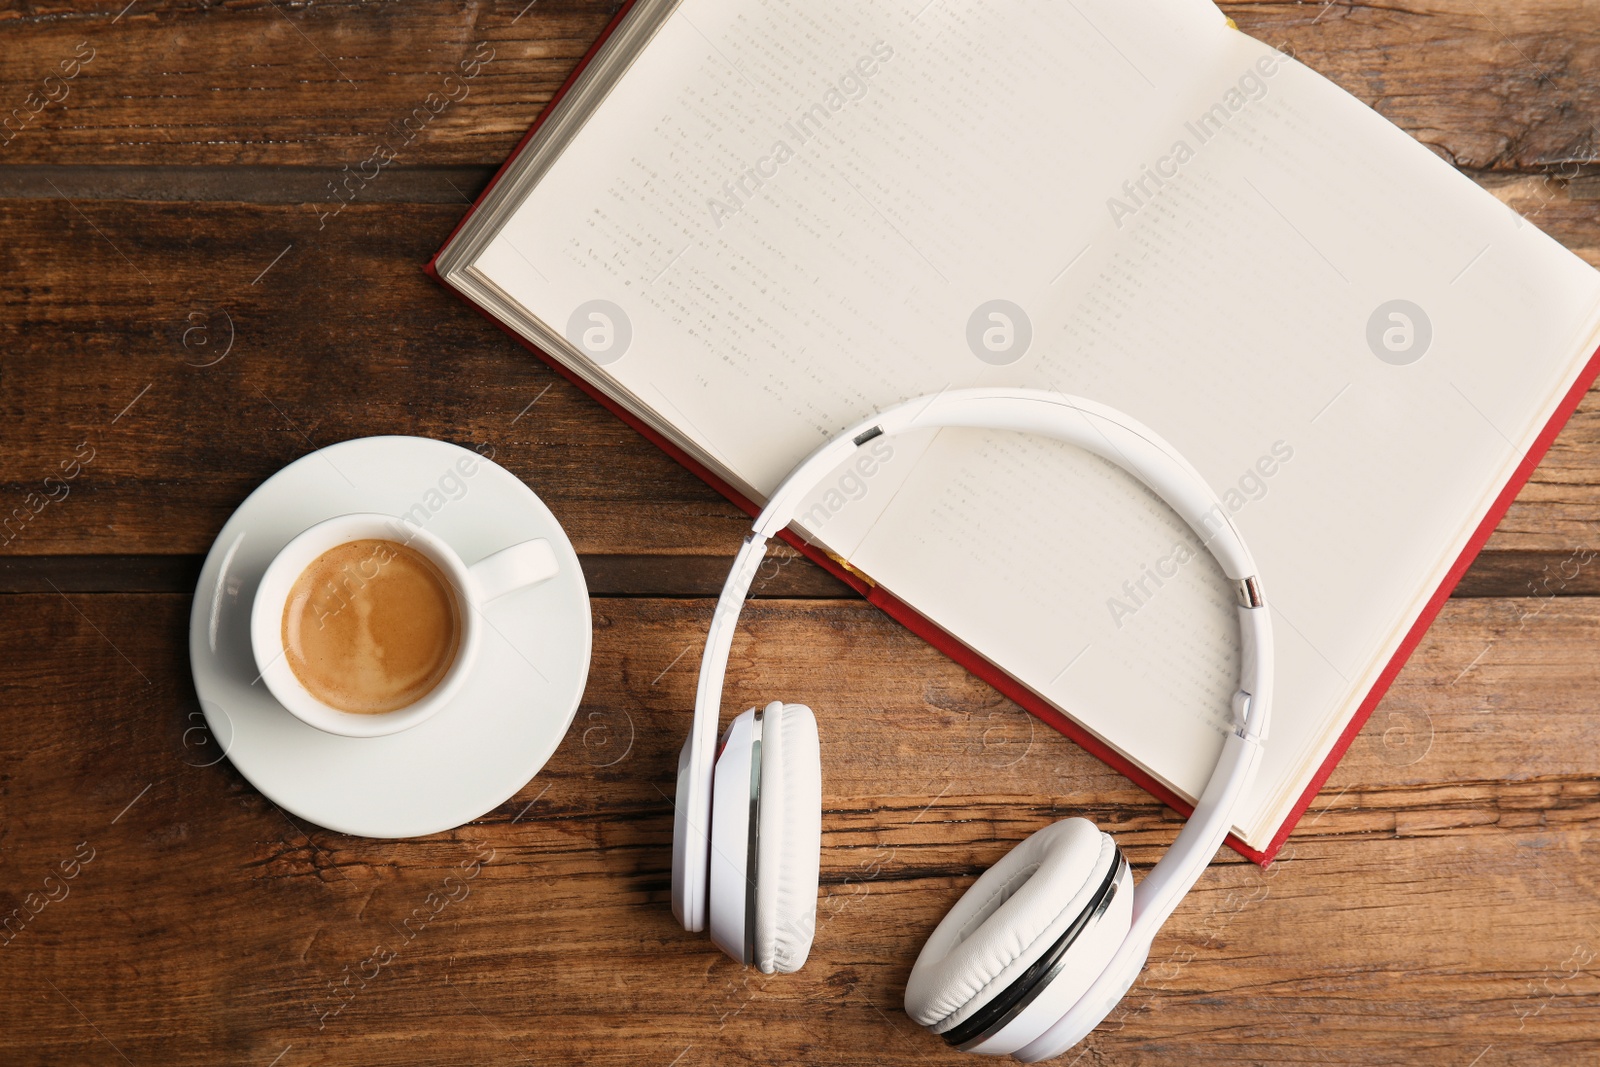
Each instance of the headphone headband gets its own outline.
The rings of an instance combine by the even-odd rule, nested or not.
[[[1038,390],[981,388],[952,391],[902,402],[856,424],[815,450],[776,488],[738,552],[712,619],[698,681],[694,724],[679,761],[679,791],[674,833],[673,906],[679,921],[692,932],[706,925],[711,780],[725,672],[740,611],[765,553],[768,539],[789,524],[812,489],[859,448],[878,437],[937,427],[1001,429],[1040,434],[1087,450],[1135,476],[1186,521],[1237,587],[1242,656],[1240,685],[1233,699],[1234,727],[1192,815],[1168,851],[1135,889],[1133,927],[1108,967],[1066,1016],[1016,1056],[1031,1060],[1058,1055],[1099,1023],[1136,978],[1155,932],[1199,876],[1229,832],[1232,811],[1254,777],[1269,721],[1273,662],[1270,623],[1253,558],[1223,504],[1197,470],[1155,432],[1114,409],[1078,397]]]
[[[954,427],[1009,430],[1048,436],[1091,452],[1137,477],[1186,521],[1213,554],[1228,577],[1238,581],[1256,575],[1256,566],[1229,514],[1200,474],[1170,445],[1151,430],[1118,411],[1083,398],[1037,390],[966,389],[906,401],[856,425],[815,451],[779,485],[754,525],[754,533],[768,539],[794,519],[807,494],[856,449],[879,436],[893,436],[918,429]]]

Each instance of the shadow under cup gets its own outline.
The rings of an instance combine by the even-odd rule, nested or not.
[[[316,524],[292,539],[270,563],[257,590],[251,614],[251,643],[257,667],[270,692],[290,712],[314,728],[349,737],[377,737],[404,731],[427,720],[450,701],[472,668],[480,637],[475,601],[476,586],[464,561],[439,538],[394,516],[372,513],[341,516]],[[417,553],[437,570],[437,577],[454,600],[456,646],[453,659],[434,684],[413,701],[393,710],[346,711],[318,698],[296,674],[284,644],[284,614],[301,576],[323,555],[342,546],[364,541],[387,542]]]

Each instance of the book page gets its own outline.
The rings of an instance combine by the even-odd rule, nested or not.
[[[1106,190],[1111,233],[1073,269],[1081,284],[1046,299],[1042,274],[1018,301],[1034,318],[1034,351],[1009,370],[1008,382],[1074,392],[1128,411],[1164,435],[1209,478],[1254,551],[1275,625],[1277,689],[1272,733],[1248,809],[1237,820],[1252,844],[1264,844],[1317,767],[1595,346],[1600,275],[1331,83],[1241,34],[1210,87],[1147,166],[1172,175],[1142,188]],[[1119,470],[1062,445],[1000,434],[944,432],[851,560],[1181,792],[1197,796],[1219,751],[1239,668],[1230,585],[1181,520]]]
[[[763,495],[809,450],[861,416],[907,397],[974,385],[1036,386],[1074,392],[1127,411],[1173,442],[1222,496],[1257,556],[1276,626],[1278,693],[1268,756],[1238,829],[1259,848],[1311,774],[1595,343],[1596,274],[1330,82],[1227,28],[1208,2],[847,5],[685,0],[473,268],[595,359],[594,376],[653,410],[735,481]],[[800,523],[818,539],[1184,794],[1197,795],[1213,762],[1238,668],[1229,589],[1180,521],[1132,480],[1101,461],[1040,439],[949,431],[865,449],[811,496]]]
[[[702,451],[763,495],[805,454],[838,429],[887,403],[988,376],[965,342],[965,318],[976,305],[1041,273],[1059,276],[1099,226],[1098,191],[1143,150],[1146,128],[1172,118],[1176,100],[1206,74],[1206,50],[1226,40],[1222,15],[1204,0],[1167,0],[1138,6],[1098,0],[1064,5],[1050,2],[853,4],[837,0],[799,5],[753,0],[684,0],[598,112],[479,259],[475,269],[528,310],[563,332],[597,302],[628,328],[626,352],[606,356],[595,369],[613,385],[665,414]],[[959,306],[963,327],[952,337],[946,319]],[[1052,128],[1044,144],[1036,131],[1042,117]]]

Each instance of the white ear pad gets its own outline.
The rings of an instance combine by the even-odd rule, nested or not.
[[[919,955],[907,983],[905,1002],[908,1015],[956,1046],[976,1051],[1003,1053],[1022,1047],[1059,1019],[1101,972],[1124,939],[1131,924],[1132,878],[1112,839],[1083,818],[1060,821],[1031,835],[980,877],[939,924]]]
[[[760,810],[753,962],[764,973],[797,971],[806,959],[814,937],[820,863],[821,773],[819,741],[814,714],[807,706],[774,702],[763,709]]]
[[[820,752],[814,715],[808,707],[774,702],[763,709],[743,712],[728,725],[714,765],[708,895],[708,924],[712,940],[731,957],[767,972],[797,970],[807,957],[814,934],[820,860]]]

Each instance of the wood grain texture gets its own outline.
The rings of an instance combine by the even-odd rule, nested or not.
[[[36,233],[27,253],[15,244],[0,254],[0,265],[26,280],[4,296],[5,326],[0,328],[0,403],[20,449],[6,452],[4,481],[17,505],[85,441],[95,453],[72,492],[25,522],[3,552],[202,552],[240,499],[280,466],[317,446],[374,433],[417,433],[479,446],[527,480],[556,511],[581,551],[673,553],[737,544],[738,511],[423,275],[420,268],[466,205],[356,205],[325,224],[303,206],[27,201],[0,202],[0,226],[12,234]]]
[[[119,0],[88,10],[58,0],[0,13],[8,46],[0,55],[0,100],[18,108],[84,44],[95,56],[68,84],[67,96],[40,111],[0,150],[4,162],[66,164],[355,164],[482,42],[494,54],[461,101],[439,114],[400,156],[408,162],[499,164],[618,7],[616,0],[511,0],[493,3],[236,0],[218,5],[143,0],[124,12]],[[1446,0],[1432,5],[1277,2],[1223,4],[1245,32],[1293,52],[1459,166],[1473,169],[1558,171],[1575,178],[1600,160],[1593,120],[1600,107],[1600,6],[1593,0]]]
[[[1057,817],[1088,814],[1146,870],[1181,825],[1168,811],[800,559],[765,571],[730,663],[730,706],[782,696],[817,708],[824,745],[824,844],[817,948],[799,975],[748,973],[673,923],[668,904],[673,776],[712,600],[745,524],[735,509],[426,279],[419,269],[617,8],[617,1],[142,0],[87,6],[43,0],[0,9],[0,218],[0,940],[0,1062],[9,1064],[627,1064],[968,1062],[910,1023],[899,1007],[912,959],[945,908],[1013,843]],[[1596,929],[1600,656],[1600,397],[1591,392],[1281,854],[1264,872],[1225,850],[1154,946],[1150,969],[1075,1063],[1111,1067],[1169,1064],[1562,1065],[1600,1061],[1600,929]],[[199,558],[242,497],[285,463],[329,442],[375,433],[417,433],[483,447],[541,494],[573,536],[595,599],[592,679],[572,730],[546,769],[512,800],[458,831],[402,842],[349,838],[285,816],[196,733],[186,625]],[[1594,0],[1447,0],[1428,7],[1314,2],[1224,4],[1245,31],[1290,50],[1393,120],[1591,263],[1600,264],[1600,5]],[[493,50],[460,97],[401,145],[395,126],[483,48]],[[330,186],[381,143],[398,144],[398,160],[340,212]],[[29,102],[81,47],[94,51],[47,107]]]
[[[0,15],[8,46],[0,57],[0,98],[26,108],[29,120],[0,150],[7,163],[357,164],[436,91],[455,97],[409,140],[392,142],[403,161],[425,155],[435,163],[501,163],[621,4],[615,0],[551,0],[463,4],[447,1],[305,3],[301,0],[246,0],[217,4],[141,1],[126,11],[115,0],[98,11],[67,3],[35,4]],[[61,89],[48,87],[60,100],[35,113],[26,100],[70,58],[93,55]],[[473,56],[483,61],[463,89],[443,80]]]
[[[1293,55],[1340,85],[1457,166],[1472,170],[1548,170],[1577,178],[1600,160],[1600,139],[1593,122],[1600,105],[1600,8],[1591,0],[1551,0],[1530,5],[1509,0],[1448,0],[1444,3],[1379,5],[1350,2],[1283,3],[1270,1],[1221,4],[1246,32]]]
[[[187,1064],[288,1062],[887,1063],[961,1062],[899,1010],[906,976],[921,941],[964,887],[1012,843],[1057,817],[1086,813],[1115,835],[1143,870],[1177,830],[1177,818],[863,603],[766,602],[757,606],[732,658],[730,704],[783,695],[815,705],[825,744],[823,885],[815,956],[799,975],[766,977],[742,970],[673,922],[668,905],[673,770],[693,691],[694,650],[711,612],[709,601],[598,600],[594,673],[575,726],[545,772],[502,808],[452,833],[399,843],[344,837],[287,817],[208,751],[181,714],[194,706],[182,652],[189,608],[184,596],[0,596],[0,625],[17,645],[50,652],[3,675],[11,714],[1,762],[0,915],[8,914],[84,841],[94,858],[0,948],[0,999],[12,1024],[0,1032],[6,1063],[113,1062]],[[1600,788],[1589,771],[1600,732],[1584,695],[1599,683],[1600,599],[1574,598],[1526,621],[1502,601],[1451,604],[1283,857],[1265,872],[1225,852],[1154,946],[1152,969],[1090,1046],[1092,1063],[1465,1064],[1492,1044],[1486,1063],[1573,1064],[1600,1054],[1593,863],[1581,860],[1600,829]]]

